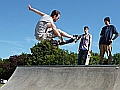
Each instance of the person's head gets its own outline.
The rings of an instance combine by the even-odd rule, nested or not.
[[[59,20],[60,16],[60,12],[57,10],[53,10],[51,14],[51,18],[52,17],[54,22],[57,22],[55,21]]]
[[[107,25],[111,24],[110,23],[110,17],[105,17],[104,19],[104,23]]]
[[[88,34],[89,27],[88,26],[84,26],[84,30],[85,34]]]

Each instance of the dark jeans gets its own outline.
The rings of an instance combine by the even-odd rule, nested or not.
[[[86,60],[88,52],[88,50],[80,50],[78,56],[78,65],[85,65]],[[84,60],[82,64],[82,57],[84,54]]]

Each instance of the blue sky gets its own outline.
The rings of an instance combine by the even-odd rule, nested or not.
[[[120,31],[120,9],[119,4],[120,6],[120,0],[50,0],[9,0],[11,1],[5,0],[0,0],[0,49],[0,58],[8,58],[13,55],[18,55],[22,53],[30,53],[30,48],[34,46],[38,41],[35,39],[34,34],[34,29],[38,20],[42,17],[33,12],[28,10],[27,5],[29,4],[33,7],[45,13],[50,14],[52,10],[56,9],[60,11],[61,15],[60,20],[55,23],[57,27],[68,33],[72,35],[75,34],[82,34],[83,32],[83,27],[86,25],[90,27],[89,31],[93,36],[93,40],[91,49],[95,52],[99,53],[98,44],[99,36],[101,28],[104,26],[103,18],[107,16],[110,16],[111,20],[111,24],[115,25],[119,33]],[[60,46],[60,48],[74,52],[78,52],[78,48],[79,42],[78,43],[74,43],[65,45],[64,46]],[[120,38],[117,38],[113,43],[113,54],[116,53],[120,52],[120,47],[119,49],[120,42]]]

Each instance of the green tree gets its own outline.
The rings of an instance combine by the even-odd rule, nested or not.
[[[58,52],[58,49],[60,48],[56,48],[52,46],[50,41],[45,41],[40,43],[34,44],[36,45],[32,47],[31,50],[32,55],[31,59],[33,60],[33,64],[36,65],[55,65],[56,64],[56,60],[55,60],[57,56]]]
[[[112,64],[118,65],[119,63],[120,65],[120,53],[117,53],[113,55],[112,58]]]
[[[99,53],[97,53],[91,52],[90,65],[95,65],[99,64],[100,58],[100,57]]]
[[[1,57],[0,60],[0,77],[1,79],[3,75],[3,71],[2,64],[4,63]]]
[[[51,45],[51,41],[45,41],[40,43],[34,44],[36,45],[31,48],[31,54],[32,52],[31,56],[31,60],[34,60],[31,62],[35,62],[31,64],[38,65],[68,65],[75,64],[77,56],[77,55],[73,53],[75,52],[70,52],[69,54],[68,50],[60,49],[58,46],[57,48]]]
[[[24,58],[24,56],[22,55],[17,55],[13,56],[10,56],[9,59],[4,59],[0,62],[0,66],[1,74],[0,78],[5,79],[9,79],[9,78],[13,73],[17,66],[18,65],[23,65],[24,63],[23,64]]]

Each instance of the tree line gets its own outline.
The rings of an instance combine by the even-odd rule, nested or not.
[[[61,49],[59,47],[55,47],[51,45],[51,41],[46,41],[39,43],[35,44],[31,49],[30,47],[31,53],[32,54],[23,53],[19,55],[10,56],[8,59],[4,59],[0,58],[0,77],[1,79],[5,79],[8,80],[13,73],[17,66],[20,65],[28,66],[35,65],[77,65],[78,63],[78,54],[67,50]],[[99,57],[100,57],[99,53],[97,53],[91,52],[90,65],[98,65],[99,63],[99,59],[100,61]],[[112,63],[113,65],[117,65],[120,64],[120,53],[117,53],[112,56]],[[105,57],[104,59],[104,64],[108,63],[107,62],[107,60]]]

